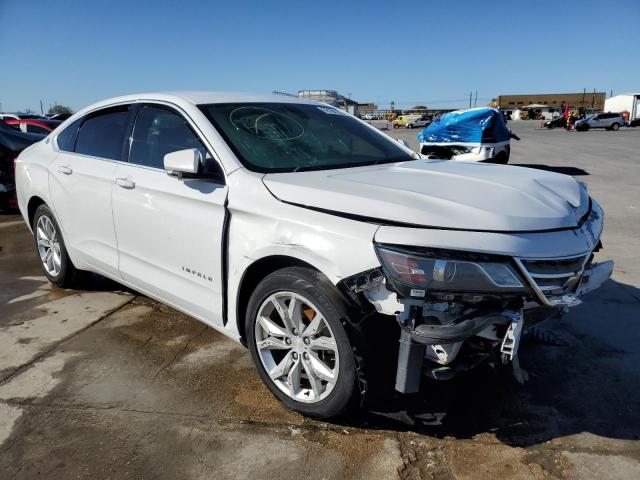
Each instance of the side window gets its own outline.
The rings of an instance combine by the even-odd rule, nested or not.
[[[128,118],[128,106],[124,107],[111,108],[91,115],[87,118],[79,129],[75,145],[75,152],[87,155],[114,160],[121,160],[126,127]]]
[[[75,121],[65,128],[61,133],[57,135],[57,139],[56,139],[59,150],[69,152],[73,152],[75,144],[77,132],[80,125],[83,119],[82,118]]]
[[[206,150],[200,141],[183,118],[179,115],[168,109],[152,106],[143,106],[138,113],[133,132],[129,159],[129,163],[155,168],[164,169],[164,155],[179,150],[195,148],[201,151],[202,159],[206,157]]]

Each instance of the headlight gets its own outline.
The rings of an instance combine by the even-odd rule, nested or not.
[[[399,292],[408,296],[423,297],[427,291],[497,293],[525,291],[524,287],[513,267],[508,262],[479,260],[473,259],[467,254],[461,253],[458,258],[453,254],[444,254],[436,251],[425,253],[415,253],[387,247],[377,246],[376,249],[384,271]]]

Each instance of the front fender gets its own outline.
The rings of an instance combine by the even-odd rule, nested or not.
[[[230,217],[227,250],[228,265],[227,274],[227,310],[228,320],[226,326],[230,333],[237,333],[236,310],[240,286],[245,272],[256,262],[269,256],[284,256],[299,260],[312,266],[322,273],[334,284],[351,275],[380,266],[373,244],[373,238],[379,226],[373,224],[351,220],[283,203],[274,198],[261,183],[257,188],[235,188],[231,185],[228,205]],[[234,195],[234,191],[241,191],[242,195]]]

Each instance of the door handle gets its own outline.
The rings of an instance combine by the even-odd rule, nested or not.
[[[72,174],[73,172],[73,170],[68,166],[58,166],[57,168],[57,172],[61,174],[68,175]]]
[[[135,182],[127,178],[118,177],[117,179],[116,177],[116,183],[121,187],[127,189],[131,189],[135,188]]]

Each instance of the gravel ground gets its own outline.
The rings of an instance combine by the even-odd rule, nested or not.
[[[245,349],[196,321],[95,275],[82,291],[61,290],[49,284],[38,269],[29,232],[16,215],[0,215],[0,478],[181,478],[252,479],[280,477],[316,479],[351,478],[594,478],[640,478],[640,247],[640,129],[580,133],[540,130],[534,122],[511,122],[511,127],[523,140],[513,143],[511,162],[571,174],[586,182],[607,213],[602,256],[617,261],[613,279],[563,319],[546,324],[522,346],[521,362],[531,379],[521,387],[505,372],[478,371],[448,383],[426,383],[420,396],[398,399],[376,411],[368,411],[331,423],[312,421],[284,409],[260,383]],[[416,144],[416,131],[393,130],[388,133]]]

